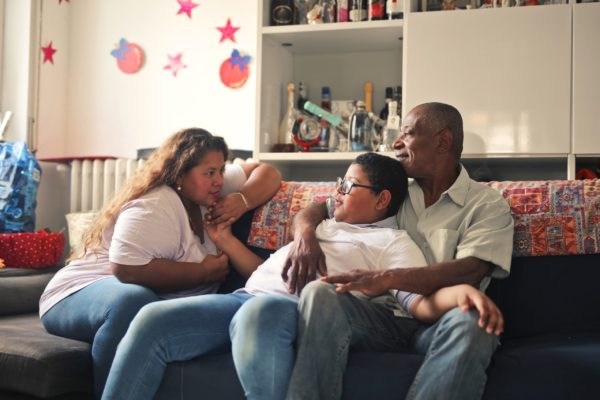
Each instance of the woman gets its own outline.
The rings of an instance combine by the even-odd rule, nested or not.
[[[210,210],[214,221],[232,223],[246,211],[268,200],[279,187],[281,179],[279,172],[271,166],[262,164],[224,165],[229,151],[223,139],[197,127],[177,132],[154,152],[146,164],[102,210],[85,236],[83,254],[73,260],[50,281],[40,299],[40,316],[45,327],[50,333],[91,343],[94,372],[94,388],[96,397],[100,397],[118,344],[138,310],[146,304],[160,299],[214,293],[228,273],[228,257],[218,252],[216,246],[204,231],[203,218]],[[254,265],[241,264],[235,267],[246,278],[254,269]]]

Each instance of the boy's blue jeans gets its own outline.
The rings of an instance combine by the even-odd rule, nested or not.
[[[479,315],[476,311],[464,312],[457,308],[451,310],[431,326],[425,326],[414,320],[394,317],[393,313],[381,306],[357,298],[349,294],[337,294],[333,285],[317,281],[311,283],[304,288],[299,302],[298,351],[288,393],[287,399],[341,399],[343,379],[350,347],[366,351],[408,351],[425,355],[425,359],[408,392],[407,399],[425,399],[464,400],[481,398],[486,380],[485,371],[498,344],[498,338],[478,326]]]
[[[184,361],[211,353],[232,351],[239,377],[248,399],[284,399],[294,359],[294,344],[297,320],[297,301],[282,296],[268,295],[255,297],[247,294],[236,293],[232,294],[212,294],[157,302],[144,307],[135,318],[119,346],[102,399],[152,399],[161,382],[167,363],[174,361]]]
[[[95,282],[63,299],[44,314],[42,321],[47,331],[52,334],[91,343],[92,347],[91,351],[93,364],[95,397],[99,399],[103,390],[117,346],[137,312],[144,306],[159,299],[153,291],[143,286],[132,284],[124,284],[114,277],[110,277]]]

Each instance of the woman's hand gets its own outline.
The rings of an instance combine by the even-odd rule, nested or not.
[[[221,252],[218,256],[208,254],[201,264],[204,271],[204,277],[203,282],[220,282],[224,281],[226,277],[229,272],[229,259],[227,255]]]
[[[206,217],[210,224],[217,224],[226,223],[230,225],[236,221],[249,209],[242,194],[238,192],[234,193],[231,193],[212,204],[208,209],[208,213]]]

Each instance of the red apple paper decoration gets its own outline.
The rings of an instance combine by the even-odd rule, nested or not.
[[[119,43],[119,47],[111,52],[111,55],[117,59],[117,65],[120,70],[125,73],[130,74],[136,73],[143,65],[144,57],[143,51],[140,46],[134,43],[129,43],[126,39],[121,39]]]
[[[221,64],[220,71],[220,78],[223,84],[229,88],[236,89],[242,87],[247,81],[249,74],[249,69],[248,65],[250,61],[250,56],[241,56],[238,50],[234,49],[230,57]]]

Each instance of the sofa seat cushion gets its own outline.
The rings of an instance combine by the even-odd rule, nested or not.
[[[60,267],[58,266],[53,268],[41,269],[9,268],[4,268],[0,269],[0,293],[2,294],[0,300],[0,315],[6,315],[36,312],[38,309],[39,299],[45,287],[54,274]]]
[[[11,391],[28,394],[42,398],[46,398],[72,392],[92,393],[92,365],[89,344],[78,341],[55,336],[46,332],[37,313],[14,316],[0,316],[0,390]]]
[[[488,400],[505,399],[522,400],[539,399],[549,400],[572,399],[588,399],[597,398],[600,391],[600,334],[588,335],[560,335],[509,341],[501,346],[496,353],[488,370],[488,379],[484,399]]]

